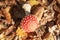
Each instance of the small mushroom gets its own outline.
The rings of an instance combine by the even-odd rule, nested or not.
[[[37,29],[39,26],[39,21],[40,21],[43,14],[44,8],[43,7],[39,7],[37,8],[36,9],[33,13],[34,13],[34,15],[30,15],[32,14],[25,16],[25,19],[24,17],[22,21],[21,22],[21,26],[20,24],[21,28],[24,28],[22,29],[29,33],[30,32],[36,31],[34,30]],[[37,9],[38,9],[38,10],[37,11]]]
[[[21,23],[21,27],[27,32],[31,32],[35,30],[38,26],[38,21],[36,17],[32,15],[29,15],[27,16],[23,19]]]

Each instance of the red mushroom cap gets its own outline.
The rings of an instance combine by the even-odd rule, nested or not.
[[[21,23],[21,26],[23,29],[24,30],[27,32],[31,32],[35,31],[35,29],[39,27],[39,23],[36,16],[33,15],[29,15],[24,18],[23,19]]]

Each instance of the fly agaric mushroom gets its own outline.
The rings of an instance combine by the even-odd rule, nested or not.
[[[21,25],[20,25],[22,29],[23,27],[23,31],[24,29],[26,33],[27,31],[27,33],[35,31],[35,28],[36,30],[39,26],[39,21],[40,21],[43,14],[44,8],[42,7],[37,7],[33,13],[35,14],[33,15],[28,15],[24,17],[26,18],[23,18],[22,22],[21,20]],[[39,10],[36,10],[37,9]]]

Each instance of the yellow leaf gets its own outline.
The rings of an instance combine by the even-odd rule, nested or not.
[[[39,3],[38,1],[34,0],[29,0],[29,2],[31,6],[36,5],[40,4]]]
[[[16,31],[16,35],[22,37],[23,37],[27,36],[27,32],[26,34],[25,32],[22,28],[21,30],[18,26],[18,29]]]

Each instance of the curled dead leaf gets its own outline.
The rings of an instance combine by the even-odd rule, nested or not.
[[[60,19],[60,14],[59,15],[58,13],[57,18]]]
[[[60,4],[60,0],[56,0],[59,4]]]
[[[53,8],[54,8],[54,10],[60,13],[60,8],[55,4]]]
[[[60,20],[57,20],[57,24],[59,29],[60,29]]]

